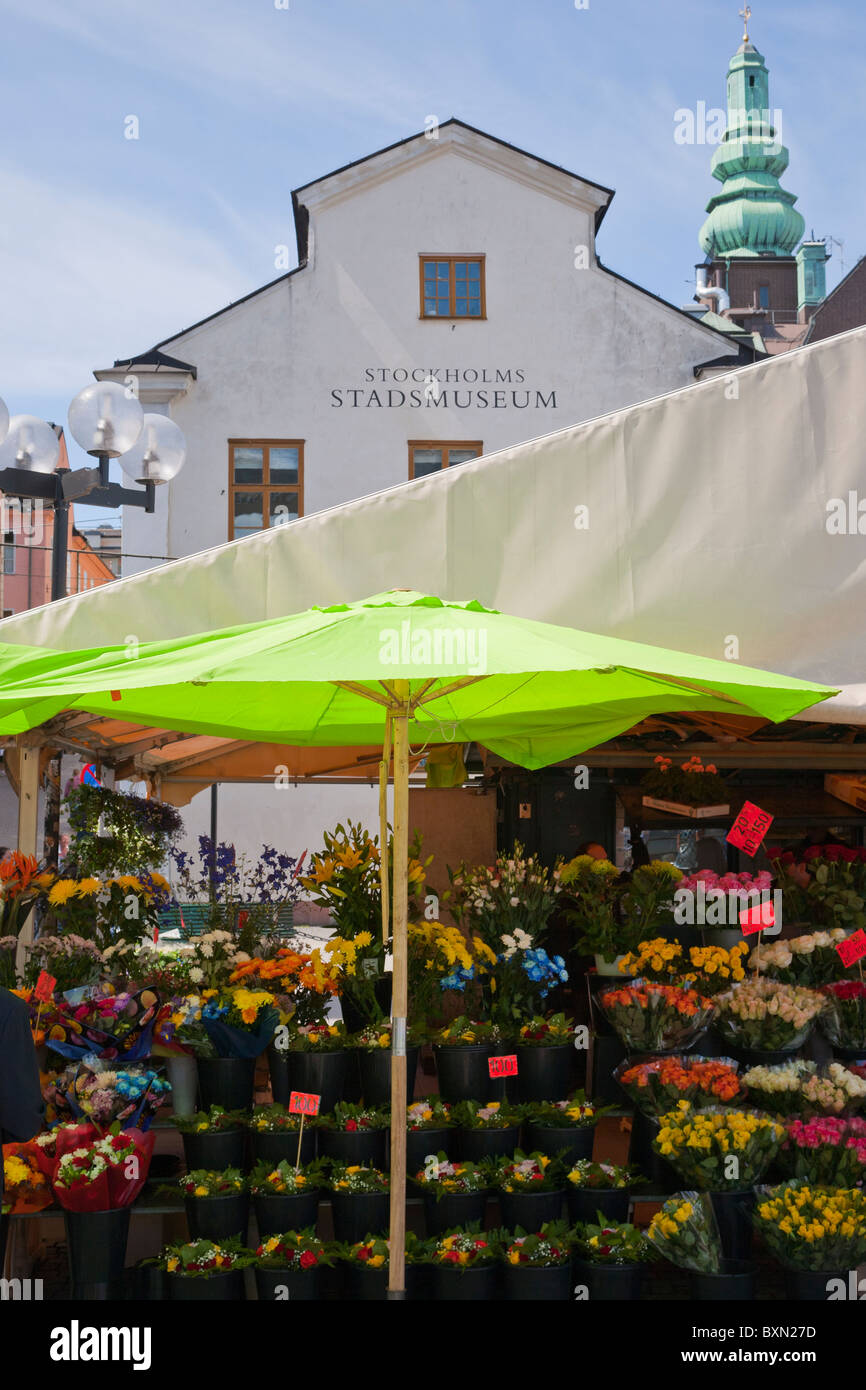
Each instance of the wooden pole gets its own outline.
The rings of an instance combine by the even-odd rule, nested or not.
[[[379,765],[379,811],[380,833],[380,881],[381,891],[382,937],[383,943],[387,941],[389,934],[390,905],[387,792],[391,752],[391,715],[390,710],[386,716],[383,757]]]
[[[37,856],[39,771],[40,749],[38,744],[24,741],[25,736],[19,736],[17,741],[19,752],[18,776],[19,788],[18,823],[18,849],[22,854]],[[33,914],[32,909],[19,930],[16,965],[19,974],[23,971],[27,950],[33,941]]]
[[[405,1299],[406,1133],[407,1091],[406,1036],[408,1001],[407,938],[408,894],[408,792],[409,760],[409,681],[395,681],[395,691],[399,704],[394,715],[394,855],[393,878],[393,971],[391,1103],[390,1242],[388,1299]]]

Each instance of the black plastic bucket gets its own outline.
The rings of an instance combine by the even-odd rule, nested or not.
[[[474,1222],[483,1223],[487,1205],[487,1193],[453,1193],[445,1194],[437,1200],[433,1194],[425,1192],[423,1197],[426,1228],[429,1236],[441,1234],[457,1227],[465,1227]]]
[[[752,1300],[755,1295],[755,1284],[756,1266],[752,1261],[723,1259],[720,1272],[716,1274],[690,1273],[690,1287],[691,1297],[697,1301],[729,1301]]]
[[[226,1239],[237,1238],[246,1243],[250,1200],[248,1192],[240,1192],[219,1196],[201,1198],[185,1196],[185,1205],[189,1235],[193,1241],[204,1239],[218,1243]]]
[[[253,1207],[260,1238],[317,1227],[319,1192],[315,1190],[309,1192],[266,1195],[257,1194],[253,1196]]]
[[[64,1212],[72,1297],[90,1301],[100,1301],[119,1297],[126,1253],[130,1214],[130,1207],[101,1212]]]
[[[198,1058],[199,1087],[202,1109],[207,1111],[215,1104],[227,1110],[248,1110],[252,1108],[254,1096],[256,1058]]]

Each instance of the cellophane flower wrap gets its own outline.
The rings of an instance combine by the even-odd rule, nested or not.
[[[255,1165],[249,1177],[249,1189],[255,1196],[279,1196],[303,1194],[323,1188],[327,1183],[324,1160],[317,1159],[296,1169],[292,1163],[285,1159],[276,1164],[262,1163]]]
[[[134,994],[94,992],[91,997],[75,1005],[55,999],[47,1015],[47,1043],[50,1048],[70,1060],[80,1060],[92,1054],[108,1062],[122,1057],[124,1064],[149,1056],[156,1018],[160,1005],[159,996],[152,989],[143,989]]]
[[[434,1197],[437,1201],[446,1196],[485,1192],[491,1185],[491,1175],[489,1163],[457,1162],[449,1160],[443,1151],[426,1158],[424,1167],[414,1175],[414,1181],[422,1191]]]
[[[70,1115],[77,1119],[88,1119],[102,1130],[118,1121],[125,1126],[147,1130],[159,1109],[169,1097],[171,1090],[170,1082],[159,1077],[155,1071],[138,1066],[123,1068],[112,1067],[93,1058],[71,1065],[55,1076],[50,1077],[43,1089],[49,1120]]]
[[[631,1167],[601,1162],[595,1162],[589,1158],[576,1161],[567,1174],[567,1181],[571,1187],[580,1190],[627,1190],[643,1181],[641,1175]]]
[[[716,1022],[716,1029],[726,1041],[742,1048],[760,1051],[794,1050],[805,1042],[816,1019],[824,1007],[824,997],[815,991],[760,977],[740,984],[716,998],[719,1010]]]
[[[821,991],[825,999],[825,1007],[818,1022],[822,1032],[833,1045],[848,1048],[863,1048],[866,1055],[866,984],[858,980],[845,980],[824,985]]]
[[[549,1268],[565,1265],[570,1261],[571,1235],[565,1223],[559,1222],[544,1223],[539,1232],[526,1234],[521,1231],[503,1237],[501,1246],[503,1262],[513,1267]]]
[[[687,989],[637,979],[629,985],[603,993],[600,997],[601,1007],[623,1044],[633,1052],[667,1051],[688,1045],[709,1025],[715,1014],[714,1002],[691,988]]]
[[[52,1186],[56,1200],[67,1210],[82,1212],[100,1212],[129,1206],[140,1193],[147,1178],[154,1145],[154,1134],[133,1130],[123,1130],[84,1143],[57,1156],[52,1179]]]
[[[282,1269],[294,1271],[308,1271],[335,1263],[332,1247],[317,1238],[313,1229],[302,1231],[292,1231],[268,1237],[257,1247],[255,1263],[257,1267],[265,1269]]]
[[[737,1074],[739,1064],[728,1058],[711,1058],[683,1055],[652,1058],[635,1064],[628,1058],[616,1068],[613,1074],[631,1100],[644,1114],[657,1117],[669,1111],[682,1099],[695,1106],[724,1104],[743,1099],[744,1091]]]
[[[382,1192],[389,1192],[389,1174],[369,1166],[359,1165],[343,1165],[334,1163],[331,1167],[328,1186],[336,1193],[347,1194]]]
[[[528,1155],[517,1149],[512,1159],[502,1158],[492,1168],[493,1183],[499,1190],[516,1194],[543,1191],[557,1191],[565,1188],[565,1169],[560,1161],[537,1152]]]
[[[238,1195],[246,1189],[246,1181],[239,1169],[228,1168],[220,1171],[200,1169],[190,1171],[179,1180],[180,1190],[186,1198],[207,1199]]]
[[[759,944],[753,949],[748,960],[749,968],[783,983],[814,988],[840,978],[845,970],[835,946],[848,935],[842,928],[809,933],[785,940]]]
[[[223,1239],[218,1243],[204,1239],[184,1244],[167,1246],[159,1260],[161,1267],[169,1274],[185,1277],[207,1278],[246,1268],[255,1261],[255,1255],[244,1247],[238,1238]]]
[[[776,1187],[759,1189],[753,1224],[774,1257],[785,1267],[802,1270],[843,1272],[855,1269],[866,1260],[866,1193],[862,1188],[834,1190],[815,1186],[806,1181],[795,1180]]]
[[[715,1275],[721,1272],[723,1254],[721,1240],[711,1200],[707,1192],[685,1191],[676,1194],[665,1202],[659,1211],[655,1213],[646,1232],[647,1239],[662,1256],[677,1267],[702,1274]]]
[[[786,1124],[787,1135],[780,1157],[784,1169],[793,1178],[808,1180],[816,1186],[847,1188],[860,1183],[866,1173],[866,1123],[863,1119],[822,1116],[804,1120],[799,1119],[791,1120]]]
[[[272,1040],[279,1022],[279,1012],[275,1006],[273,993],[265,991],[253,991],[239,985],[233,988],[228,988],[208,998],[202,1009],[201,1022],[219,1058],[250,1058],[259,1056]]]
[[[784,1126],[762,1113],[738,1109],[710,1108],[695,1110],[682,1100],[675,1110],[661,1117],[659,1131],[653,1142],[654,1151],[672,1163],[685,1179],[703,1191],[743,1191],[760,1180],[777,1154],[786,1134]]]
[[[750,1068],[742,1077],[751,1104],[781,1116],[808,1115],[844,1115],[858,1113],[866,1104],[866,1082],[840,1063],[832,1063],[819,1070],[817,1063],[801,1059],[793,1059],[786,1063],[768,1067],[762,1066]]]

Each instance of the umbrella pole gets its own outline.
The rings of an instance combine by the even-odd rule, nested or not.
[[[393,978],[391,1096],[390,1244],[388,1299],[405,1299],[406,1141],[407,1082],[406,1067],[406,1040],[408,997],[407,951],[408,867],[409,682],[394,681],[395,694],[400,703],[393,716],[394,753],[393,946]]]
[[[389,935],[390,908],[389,895],[389,864],[387,802],[387,791],[391,751],[391,729],[392,717],[389,709],[386,718],[383,752],[383,757],[379,765],[379,810],[380,832],[380,873],[382,928],[382,938],[384,944],[387,940]]]

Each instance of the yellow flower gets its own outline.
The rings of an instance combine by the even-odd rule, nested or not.
[[[376,1254],[378,1255],[371,1256],[367,1262],[372,1267],[378,1268],[384,1263],[385,1257],[381,1254]]]
[[[97,878],[91,877],[79,880],[78,887],[78,896],[82,897],[91,896],[100,890],[101,884]]]
[[[362,931],[353,938],[355,947],[359,949],[370,945],[373,939],[372,934],[368,931]]]
[[[194,1191],[194,1195],[198,1197],[206,1197],[208,1194],[208,1190],[206,1186],[198,1185]]]
[[[180,1263],[178,1257],[170,1257],[166,1264],[167,1272],[172,1272],[176,1271]]]
[[[56,906],[63,905],[76,895],[78,890],[78,884],[76,880],[68,879],[61,879],[54,884],[48,895],[49,904]]]

